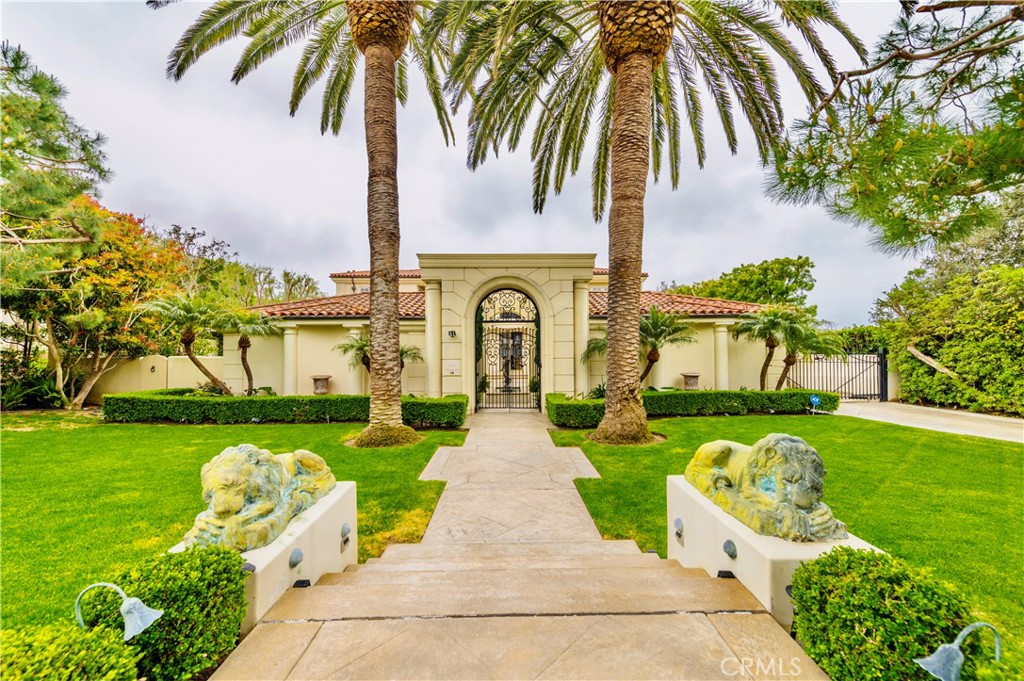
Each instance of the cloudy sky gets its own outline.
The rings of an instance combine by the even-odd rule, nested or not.
[[[340,136],[319,134],[319,92],[312,93],[294,118],[288,117],[287,102],[298,49],[283,52],[235,87],[228,78],[243,44],[239,40],[209,53],[178,84],[164,78],[165,59],[176,40],[205,5],[190,1],[153,12],[141,2],[59,2],[2,0],[2,38],[21,45],[41,69],[58,77],[68,90],[67,108],[79,123],[110,138],[106,150],[115,176],[102,189],[102,202],[111,209],[145,216],[153,227],[194,226],[230,243],[244,261],[307,272],[319,278],[325,291],[333,292],[329,272],[368,266],[365,208],[366,175],[361,88],[355,88]],[[916,262],[872,250],[867,231],[833,221],[818,207],[777,206],[762,195],[763,176],[750,135],[742,136],[739,153],[731,157],[719,131],[708,125],[708,163],[699,171],[690,152],[677,192],[666,183],[649,187],[644,262],[650,289],[662,281],[689,282],[713,277],[738,265],[776,257],[807,255],[814,261],[817,284],[811,298],[824,318],[843,324],[866,322],[873,300],[899,280]],[[422,89],[412,77],[409,106],[399,110],[402,267],[417,267],[417,252],[596,252],[599,266],[607,263],[607,224],[595,224],[590,216],[589,161],[561,196],[551,198],[543,216],[531,213],[531,167],[526,153],[504,154],[473,173],[465,168],[465,120],[458,121],[456,146],[446,148]],[[841,2],[841,13],[867,44],[871,45],[899,10],[895,0],[882,2]],[[794,83],[787,83],[786,112],[793,117],[806,112]],[[835,35],[829,35],[841,64],[852,68],[854,60]]]

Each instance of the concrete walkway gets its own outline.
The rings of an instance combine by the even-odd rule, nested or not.
[[[736,579],[720,579],[640,551],[634,541],[603,541],[572,481],[578,477],[600,477],[579,448],[555,448],[547,433],[547,422],[539,413],[484,413],[469,417],[470,432],[463,448],[439,448],[420,478],[448,481],[421,544],[391,545],[380,558],[321,579],[314,587],[289,590],[214,675],[214,679],[535,679],[646,679],[823,679],[827,678]]]
[[[842,401],[836,414],[851,416],[930,430],[1024,443],[1024,419],[996,416],[892,402],[852,402]]]

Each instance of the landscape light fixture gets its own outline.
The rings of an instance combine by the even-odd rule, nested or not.
[[[83,595],[91,589],[99,587],[107,587],[115,590],[122,597],[122,604],[120,608],[125,624],[123,639],[126,642],[146,629],[162,616],[163,611],[154,609],[147,606],[138,598],[128,597],[122,589],[112,583],[96,583],[87,587],[80,592],[75,603],[75,611],[77,622],[82,629],[86,628],[81,614],[80,603]]]
[[[965,658],[960,649],[960,645],[973,630],[983,627],[991,628],[995,635],[995,660],[1000,662],[1001,654],[1001,643],[999,633],[993,625],[983,622],[975,622],[962,630],[952,644],[943,644],[929,657],[914,660],[917,664],[934,677],[946,681],[959,681],[962,667]]]

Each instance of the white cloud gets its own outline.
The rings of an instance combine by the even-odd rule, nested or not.
[[[287,104],[297,48],[276,56],[236,87],[228,80],[242,43],[229,43],[203,58],[178,84],[164,78],[165,58],[180,34],[200,12],[200,3],[184,3],[153,12],[140,3],[3,2],[3,38],[22,45],[42,69],[57,76],[69,88],[68,108],[81,124],[109,136],[107,150],[115,176],[102,193],[109,208],[147,216],[152,224],[195,226],[229,242],[244,260],[305,271],[319,277],[327,291],[329,271],[365,267],[369,256],[365,225],[366,164],[361,120],[362,90],[356,87],[340,137],[319,135],[319,92],[312,91],[295,118],[288,118]],[[645,264],[651,287],[663,280],[689,281],[712,277],[737,265],[773,257],[809,255],[816,264],[817,285],[812,297],[824,317],[842,323],[865,322],[873,300],[914,264],[870,250],[868,233],[831,220],[821,209],[774,205],[761,195],[762,176],[750,138],[743,136],[738,156],[732,157],[708,116],[708,166],[700,172],[687,157],[679,190],[672,193],[666,179],[648,189]],[[458,145],[446,148],[431,109],[413,75],[409,107],[399,110],[402,266],[415,267],[417,252],[597,252],[599,264],[607,261],[607,224],[595,224],[590,216],[589,157],[562,196],[550,196],[543,216],[531,213],[531,168],[526,150],[491,159],[474,174],[465,168],[465,121],[457,122]],[[888,23],[898,4],[844,3],[842,11],[869,44]],[[803,113],[794,84],[785,85],[790,116]]]

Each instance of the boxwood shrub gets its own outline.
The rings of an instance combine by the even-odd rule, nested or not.
[[[122,422],[147,422],[214,423],[222,424],[268,422],[301,423],[334,422],[366,422],[369,417],[369,395],[231,396],[205,395],[183,388],[104,395],[103,410],[105,420]],[[441,398],[402,396],[403,422],[418,427],[460,427],[464,422],[469,398],[465,395],[453,395]]]
[[[930,656],[941,644],[952,642],[963,627],[972,621],[967,603],[952,587],[935,579],[929,572],[883,553],[840,547],[799,567],[792,577],[792,596],[795,610],[794,630],[808,655],[835,681],[874,679],[888,681],[925,680],[933,678],[915,663],[914,659]],[[980,658],[980,637],[976,634],[967,639],[962,649],[966,657],[963,679],[975,678],[974,666]]]
[[[122,640],[123,627],[117,630],[107,627],[84,629],[72,624],[33,626],[4,630],[0,635],[0,676],[6,681],[77,681],[81,679],[96,679],[104,681],[133,681],[137,678],[136,661],[141,654],[138,650],[125,644]]]
[[[831,412],[839,407],[839,394],[801,389],[789,389],[781,391],[739,391],[711,390],[689,391],[678,390],[644,391],[642,397],[647,416],[658,417],[701,415],[782,414],[795,414],[806,413],[810,407],[810,395],[817,394],[821,401],[817,409]],[[604,399],[573,399],[558,393],[549,393],[546,397],[548,416],[553,424],[560,427],[593,428],[597,426],[604,414]]]
[[[140,598],[147,606],[163,610],[163,615],[150,627],[129,641],[129,645],[141,652],[137,674],[152,681],[191,679],[216,667],[236,647],[246,607],[243,561],[239,553],[218,547],[209,547],[163,554],[124,571],[113,580],[130,596]],[[96,589],[82,597],[82,614],[87,626],[102,625],[123,630],[120,597],[110,589]]]

